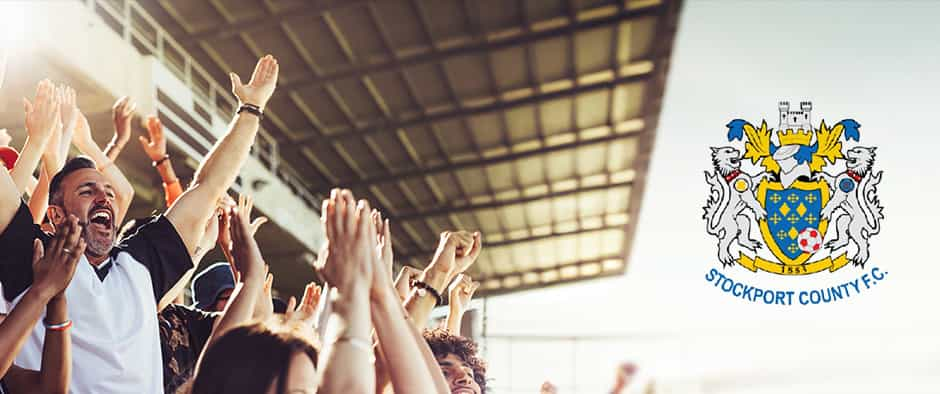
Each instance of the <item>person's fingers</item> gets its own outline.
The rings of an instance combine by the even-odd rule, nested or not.
[[[346,205],[346,211],[344,217],[344,229],[348,234],[357,231],[357,218],[359,215],[357,203],[354,196],[351,191],[347,189],[343,189],[341,193],[341,197],[344,201]]]
[[[33,244],[33,252],[32,263],[34,266],[39,263],[39,262],[44,256],[44,250],[42,242],[39,238],[35,238]]]
[[[473,245],[468,256],[472,259],[477,259],[482,249],[482,234],[479,232],[473,232]]]
[[[384,241],[385,239],[385,244],[386,248],[390,250],[392,246],[392,244],[390,232],[390,223],[387,217],[382,225],[382,230]]]
[[[33,108],[32,104],[28,99],[24,97],[23,100],[24,108],[24,112],[28,115],[33,112]]]
[[[252,235],[256,234],[257,231],[263,224],[268,222],[270,220],[265,216],[261,216],[252,221],[250,228],[251,226],[251,233]]]
[[[335,224],[334,233],[337,237],[344,233],[346,229],[345,225],[347,206],[345,198],[341,196],[343,192],[339,189],[333,189],[331,192],[331,200],[333,200],[334,208],[335,212],[334,216]]]
[[[321,214],[321,222],[327,239],[335,239],[333,231],[334,227],[332,222],[333,220],[331,211],[333,210],[332,203],[331,199],[324,199],[322,203]]]
[[[357,202],[357,214],[358,234],[367,236],[375,243],[377,243],[377,234],[374,229],[374,225],[368,216],[371,211],[368,201],[362,199]]]
[[[68,226],[72,229],[68,237],[65,241],[64,247],[74,251],[78,244],[78,240],[80,239],[81,232],[79,228],[78,219],[73,216],[69,218]]]
[[[268,295],[270,295],[272,290],[274,277],[273,273],[267,273],[263,288],[264,293]]]
[[[126,104],[129,99],[129,97],[127,96],[123,96],[117,100],[112,107],[112,110],[116,112]]]
[[[245,217],[246,221],[250,220],[250,215],[253,210],[253,198],[249,195],[248,197],[247,195],[247,200],[245,213]]]
[[[87,244],[85,240],[80,238],[77,246],[76,244],[75,254],[74,252],[71,256],[70,264],[76,264],[80,259],[86,249]]]
[[[289,311],[294,311],[296,310],[297,302],[295,297],[291,295],[288,301],[286,310]]]
[[[255,82],[258,77],[259,77],[265,66],[267,58],[267,56],[263,56],[256,64],[256,66],[253,71],[250,78],[249,83]]]
[[[148,139],[146,137],[142,136],[138,136],[138,139],[142,146],[145,151],[149,148],[150,143]]]
[[[372,209],[370,214],[370,218],[372,221],[373,225],[376,229],[378,232],[381,228],[381,218],[379,213],[376,209]]]
[[[135,102],[130,105],[126,107],[123,113],[125,117],[131,116],[135,111],[137,107],[137,103]]]
[[[232,86],[232,88],[233,92],[237,90],[240,90],[244,87],[240,78],[236,73],[233,72],[229,74]]]

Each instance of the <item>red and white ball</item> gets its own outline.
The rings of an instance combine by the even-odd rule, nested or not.
[[[822,235],[817,229],[809,227],[801,231],[798,236],[797,241],[800,250],[806,253],[814,253],[822,247]]]

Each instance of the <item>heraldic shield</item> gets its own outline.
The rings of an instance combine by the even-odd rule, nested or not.
[[[819,232],[820,238],[824,238],[829,221],[821,218],[820,212],[830,199],[830,188],[825,180],[811,181],[795,181],[789,188],[784,188],[780,182],[774,182],[764,179],[758,186],[756,196],[759,203],[766,211],[766,218],[758,222],[763,240],[775,257],[785,265],[792,266],[805,264],[814,253],[801,251],[798,239],[799,234],[806,229],[814,229]]]

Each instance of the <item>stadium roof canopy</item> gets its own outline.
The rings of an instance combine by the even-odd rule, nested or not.
[[[228,70],[235,70],[246,79],[257,58],[269,52],[277,57],[281,66],[279,90],[269,104],[264,127],[277,142],[279,156],[304,180],[302,187],[314,206],[333,186],[344,186],[377,205],[392,221],[397,262],[424,267],[436,247],[439,232],[450,229],[480,229],[484,234],[485,251],[469,274],[484,283],[480,293],[493,294],[624,273],[660,110],[680,4],[670,1],[534,0],[390,0],[386,1],[238,0],[139,0],[140,4],[197,62],[217,85],[228,86]]]

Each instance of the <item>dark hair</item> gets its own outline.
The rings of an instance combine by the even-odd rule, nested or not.
[[[478,351],[477,344],[472,340],[465,337],[454,335],[443,329],[436,329],[434,330],[425,330],[423,335],[435,358],[442,358],[447,356],[447,354],[453,354],[457,356],[473,370],[474,374],[474,379],[481,389],[481,393],[486,394],[486,363],[476,355]]]
[[[52,177],[49,188],[49,205],[56,205],[61,206],[63,203],[63,193],[61,189],[61,184],[68,175],[76,171],[89,168],[92,169],[97,169],[96,165],[93,160],[92,160],[86,156],[76,156],[75,158],[69,159],[61,170]]]
[[[273,380],[278,379],[276,393],[285,393],[285,384],[291,358],[298,353],[306,354],[315,365],[317,364],[317,351],[309,341],[291,332],[274,332],[261,323],[255,323],[234,328],[227,332],[207,349],[197,374],[190,383],[177,393],[205,394],[240,393],[265,393]]]

